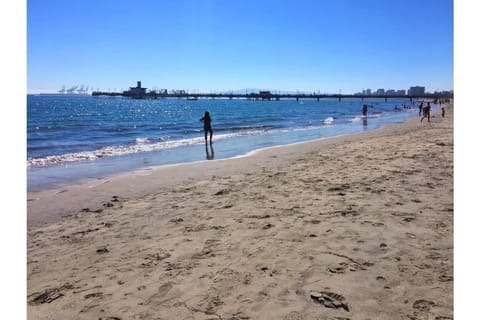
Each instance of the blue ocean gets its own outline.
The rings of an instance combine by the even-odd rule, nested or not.
[[[36,190],[57,184],[73,182],[85,178],[99,178],[106,175],[155,166],[214,159],[225,159],[244,155],[263,148],[358,132],[375,129],[385,124],[401,122],[418,115],[418,102],[407,99],[363,99],[358,98],[344,99],[311,99],[268,101],[237,99],[151,99],[139,100],[116,97],[94,97],[86,95],[27,95],[27,190]],[[206,148],[202,124],[199,120],[206,111],[210,111],[214,133],[212,148]],[[362,104],[369,104],[367,117],[362,117]]]

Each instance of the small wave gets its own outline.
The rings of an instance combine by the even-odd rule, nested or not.
[[[365,117],[361,116],[356,116],[352,118],[351,117],[350,122],[356,122],[360,121]]]
[[[136,144],[129,146],[109,146],[96,150],[48,156],[40,158],[33,158],[27,159],[27,167],[36,167],[41,166],[75,162],[85,160],[94,160],[107,157],[119,156],[144,152],[156,151],[201,144],[205,141],[203,136],[202,136],[192,138],[175,140],[160,141],[152,143],[147,143],[151,140],[147,138],[136,138]],[[235,137],[261,134],[264,131],[255,130],[249,131],[215,135],[215,140],[220,140]]]
[[[325,119],[324,119],[323,123],[326,124],[332,124],[334,120],[334,119],[333,117],[329,117]]]
[[[144,144],[149,142],[150,141],[149,138],[136,138],[136,143],[139,144]]]

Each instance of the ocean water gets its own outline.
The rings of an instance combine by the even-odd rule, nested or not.
[[[418,115],[418,102],[407,99],[356,99],[315,99],[268,101],[261,101],[238,99],[202,99],[196,100],[176,99],[136,100],[124,98],[71,95],[27,95],[27,189],[34,190],[57,184],[70,182],[84,178],[100,178],[106,175],[136,169],[146,169],[159,165],[172,164],[212,159],[222,159],[241,156],[258,149],[375,129],[384,124],[401,122]],[[207,109],[211,115],[214,134],[212,147],[205,147],[203,125],[199,120]],[[361,115],[363,103],[370,105],[366,119]]]

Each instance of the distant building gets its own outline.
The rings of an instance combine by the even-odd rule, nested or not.
[[[410,87],[410,89],[408,91],[408,95],[424,95],[425,93],[425,87],[419,86],[412,86],[414,87]]]
[[[376,91],[376,95],[384,95],[385,94],[385,90],[383,89],[379,89]]]
[[[371,89],[367,89],[366,91],[366,95],[371,95],[372,93]]]
[[[392,89],[390,89],[386,91],[385,94],[385,95],[389,95],[392,96],[396,94],[396,91]]]
[[[272,96],[271,92],[269,91],[261,91],[260,90],[259,95],[262,100],[270,100]]]
[[[124,92],[124,94],[132,98],[141,99],[145,98],[147,88],[142,88],[141,85],[141,81],[137,81],[137,86],[135,87],[130,87],[130,90]]]
[[[172,90],[171,92],[176,95],[186,95],[186,90],[180,89],[178,90]]]
[[[406,95],[406,90],[397,90],[396,93],[396,95]]]

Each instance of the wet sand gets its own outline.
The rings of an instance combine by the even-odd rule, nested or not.
[[[28,319],[370,319],[453,319],[453,107],[448,107],[445,119],[437,112],[431,123],[420,123],[418,118],[403,124],[395,124],[370,132],[263,150],[247,157],[157,168],[93,180],[49,190],[28,193],[28,254],[27,302]]]

